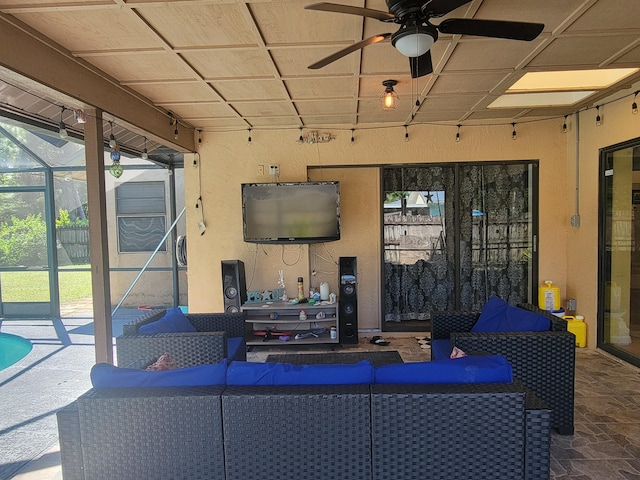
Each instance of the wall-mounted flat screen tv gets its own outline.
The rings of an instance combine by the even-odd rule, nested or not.
[[[339,182],[298,182],[296,183],[260,183],[242,184],[243,230],[245,242],[285,244],[296,243],[305,244],[340,240],[340,193]]]

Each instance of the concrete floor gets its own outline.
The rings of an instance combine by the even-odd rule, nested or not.
[[[89,371],[94,362],[93,330],[91,318],[79,316],[62,320],[69,339],[61,339],[50,321],[32,320],[4,321],[0,331],[18,334],[30,339],[34,345],[33,351],[19,362],[0,372],[0,398],[3,404],[0,419],[0,480],[62,480],[55,413],[90,388]],[[576,374],[576,432],[574,436],[565,437],[553,434],[551,479],[593,479],[624,480],[640,477],[640,370],[599,351],[578,348]],[[397,350],[405,362],[429,361],[430,350],[421,347],[417,339],[425,333],[361,333],[359,345],[341,347],[346,351],[381,350]],[[248,355],[249,361],[264,361],[269,354],[292,352],[292,346],[275,344],[255,347]],[[139,310],[119,311],[114,320],[114,337],[120,333],[122,324],[139,315]],[[372,345],[368,340],[375,334],[381,335],[390,342],[389,346]],[[304,348],[305,352],[322,351],[325,347]]]

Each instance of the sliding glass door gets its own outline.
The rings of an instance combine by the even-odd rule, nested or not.
[[[383,170],[384,316],[386,327],[399,322],[428,320],[432,311],[463,310],[480,310],[490,296],[497,295],[512,304],[531,302],[537,285],[536,271],[534,198],[537,166],[534,162],[488,163],[388,167]]]
[[[600,229],[600,263],[598,315],[598,347],[636,365],[640,365],[640,272],[640,246],[638,240],[640,236],[640,139],[601,150]]]

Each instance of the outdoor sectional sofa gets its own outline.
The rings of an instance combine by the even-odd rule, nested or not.
[[[384,383],[392,379],[406,382],[406,375],[437,369],[439,362],[413,363],[374,367],[367,361],[352,365],[322,365],[302,366],[233,362],[228,365],[226,385],[125,388],[93,388],[57,413],[64,480],[161,479],[275,480],[296,479],[319,480],[414,480],[418,478],[441,479],[549,479],[550,410],[528,389],[518,381],[499,383]],[[264,384],[274,369],[304,384],[288,385]],[[460,368],[461,375],[476,374],[479,368],[468,369],[473,359],[450,360],[443,368]],[[340,383],[342,368],[358,371],[352,383]],[[299,377],[300,368],[312,370]],[[326,379],[339,384],[322,384]],[[488,357],[480,362],[494,361]]]
[[[431,352],[433,360],[448,356],[452,347],[457,347],[467,353],[503,355],[512,364],[514,377],[519,379],[552,409],[551,426],[561,435],[572,435],[574,431],[575,337],[572,333],[567,331],[567,321],[531,305],[521,305],[510,309],[518,309],[544,316],[549,320],[548,331],[490,332],[474,332],[473,329],[482,312],[432,312]],[[440,346],[442,342],[446,343],[445,347]]]

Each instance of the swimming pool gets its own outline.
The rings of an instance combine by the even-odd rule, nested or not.
[[[0,333],[0,370],[1,370],[15,363],[27,355],[32,349],[32,345],[30,341],[17,335],[2,333]]]

